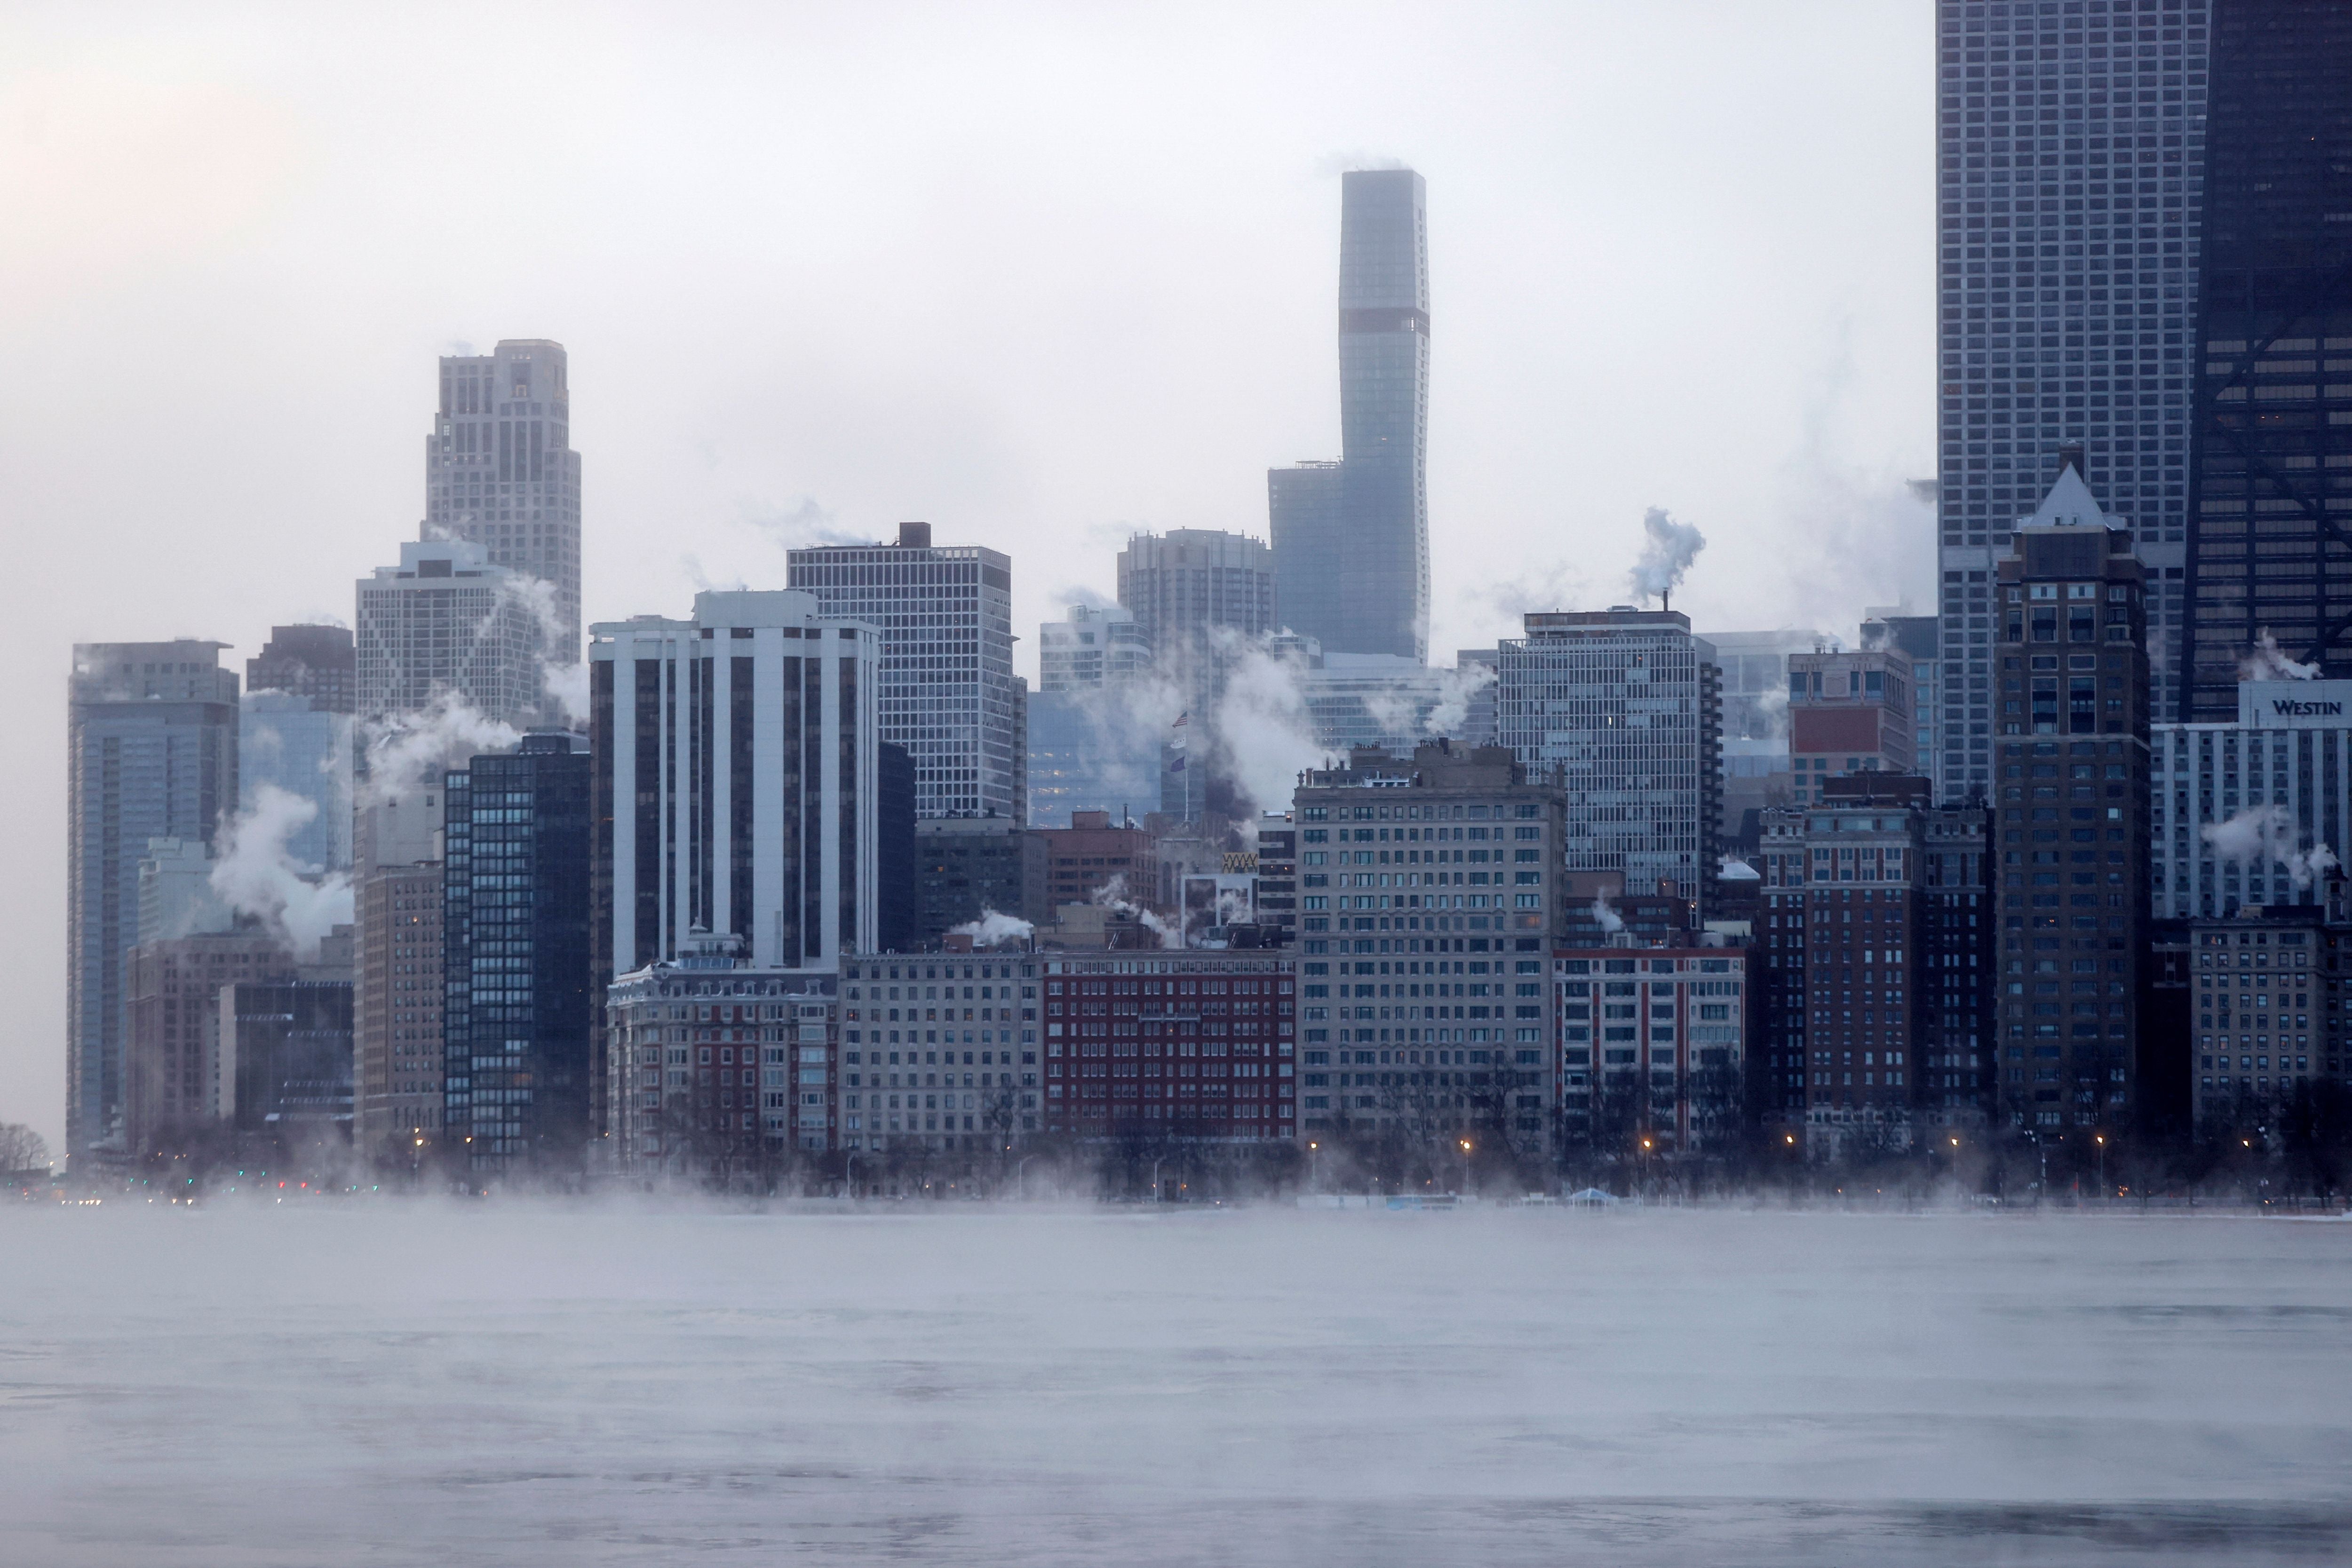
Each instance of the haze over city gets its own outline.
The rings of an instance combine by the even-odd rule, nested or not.
[[[524,335],[562,340],[574,360],[586,615],[680,614],[698,584],[782,585],[782,545],[824,533],[882,539],[905,517],[1013,554],[1020,663],[1034,677],[1034,626],[1076,592],[1112,593],[1112,558],[1131,527],[1265,531],[1266,468],[1338,453],[1329,325],[1339,170],[1403,159],[1432,180],[1432,521],[1459,545],[1434,557],[1433,649],[1489,642],[1519,608],[1622,603],[1646,506],[1664,505],[1707,530],[1708,552],[1680,603],[1714,623],[1811,625],[1927,586],[1926,519],[1901,482],[1932,472],[1932,342],[1927,12],[1894,5],[1363,8],[1102,11],[1085,7],[457,8],[326,16],[293,7],[13,9],[0,182],[18,216],[0,249],[9,296],[5,510],[20,563],[41,577],[87,582],[93,542],[109,556],[105,591],[35,595],[24,609],[35,645],[179,635],[220,638],[247,658],[277,621],[352,616],[350,584],[415,535],[435,355]],[[32,750],[0,794],[0,827],[32,893],[0,922],[37,974],[61,973],[62,686],[46,678],[15,687],[0,717]],[[60,1134],[62,991],[47,977],[0,1050],[5,1115]]]
[[[67,1564],[646,1563],[777,1556],[975,1563],[2314,1563],[2346,1560],[2352,1107],[2352,0],[1562,0],[1555,5],[68,6],[32,0],[0,16],[0,501],[21,589],[0,794],[0,932],[18,979],[0,1076],[0,1561]]]

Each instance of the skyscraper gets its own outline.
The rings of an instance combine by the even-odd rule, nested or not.
[[[877,685],[883,642],[875,627],[827,615],[813,594],[787,591],[699,593],[689,621],[650,616],[593,626],[590,647],[593,788],[595,984],[687,954],[690,938],[734,938],[747,961],[766,968],[829,969],[843,951],[874,951],[877,940]]]
[[[287,849],[296,861],[329,871],[348,870],[352,863],[352,718],[346,712],[320,708],[320,700],[278,690],[247,691],[240,702],[239,754],[240,808],[253,809],[266,785],[312,803],[316,815],[288,836]]]
[[[2147,577],[2159,710],[2173,702],[2188,523],[2188,468],[2205,159],[2207,0],[2073,0],[2052,5],[1939,0],[1937,11],[1939,444],[1944,781],[1947,794],[1984,795],[1991,786],[1997,564],[2011,545],[2013,527],[2061,470],[2060,447],[2081,444],[2091,480],[2131,523]]]
[[[219,642],[183,640],[164,643],[76,645],[68,690],[68,974],[67,1153],[73,1164],[122,1155],[127,957],[139,941],[140,864],[153,838],[209,844],[237,798],[237,677],[218,668]]]
[[[1533,774],[1558,778],[1568,793],[1565,866],[1570,872],[1622,872],[1626,894],[1674,893],[1702,900],[1716,871],[1715,833],[1721,785],[1721,680],[1711,645],[1693,636],[1682,612],[1618,608],[1606,611],[1529,613],[1524,618],[1526,637],[1500,642],[1496,701],[1499,739]]]
[[[444,356],[439,363],[439,405],[426,447],[427,505],[423,538],[452,538],[480,544],[492,564],[549,585],[552,627],[546,657],[559,666],[578,663],[580,640],[581,458],[569,446],[568,356],[562,344],[547,340],[507,340],[488,355]]]
[[[879,739],[906,747],[916,762],[919,814],[925,817],[992,815],[1018,819],[1025,758],[1013,673],[1009,556],[981,547],[932,546],[929,523],[903,522],[895,545],[795,548],[788,554],[788,587],[814,595],[828,616],[861,622],[880,631]]]
[[[357,584],[356,709],[362,723],[424,710],[446,697],[460,699],[488,718],[522,728],[539,720],[546,706],[539,618],[515,577],[489,561],[485,546],[458,540],[402,544],[400,564],[379,569]]]
[[[353,712],[355,658],[353,635],[341,626],[304,625],[273,626],[270,639],[247,665],[246,689],[248,692],[277,691],[310,699],[315,711],[348,714]]]
[[[1428,398],[1429,300],[1424,182],[1413,170],[1355,170],[1343,174],[1339,327],[1342,458],[1337,466],[1320,461],[1269,471],[1270,520],[1284,626],[1320,642],[1327,653],[1384,654],[1426,660],[1429,582],[1425,471]]]
[[[1252,639],[1274,629],[1276,591],[1273,553],[1264,542],[1242,534],[1213,530],[1176,529],[1161,534],[1139,533],[1132,536],[1117,559],[1119,603],[1128,608],[1163,670],[1181,676],[1211,664],[1221,633]]]
[[[1994,891],[1999,924],[1998,1101],[2011,1122],[2046,1142],[2073,1138],[2078,1147],[2101,1129],[2126,1124],[2133,1111],[2139,965],[2148,910],[2150,770],[2143,572],[2126,531],[2110,527],[2070,468],[2038,513],[2015,531],[2012,552],[2001,563],[1995,801],[1999,880]]]
[[[1149,636],[1124,605],[1094,606],[1073,605],[1065,618],[1043,623],[1040,627],[1040,693],[1055,693],[1123,680],[1144,672],[1150,664],[1152,651]]]
[[[593,1042],[589,900],[591,760],[581,736],[542,732],[526,736],[512,754],[475,756],[469,767],[446,773],[442,888],[444,1138],[453,1158],[460,1148],[478,1180],[536,1164],[578,1170],[589,1135],[593,1075],[603,1068],[604,1051]]]
[[[1245,535],[1218,531],[1187,529],[1133,535],[1117,559],[1119,601],[1132,610],[1151,642],[1158,668],[1180,688],[1181,710],[1206,718],[1219,703],[1236,655],[1274,629],[1276,591],[1272,553],[1265,544]],[[1237,797],[1233,770],[1213,725],[1151,736],[1152,742],[1171,742],[1161,751],[1158,808],[1194,822],[1209,816],[1239,817],[1253,807]],[[1134,797],[1122,793],[1122,798],[1074,801],[1075,805],[1117,809]],[[1121,729],[1123,742],[1138,738],[1129,725]],[[1135,754],[1129,745],[1120,744],[1123,758]],[[1182,743],[1188,732],[1195,737],[1189,749]]]
[[[2352,677],[2352,8],[2336,0],[2215,0],[2213,14],[2198,363],[2191,366],[2195,409],[2186,690],[2179,706],[2159,706],[2163,719],[2226,723],[2237,718],[2239,664],[2266,632],[2295,659],[2318,664],[2328,677]]]

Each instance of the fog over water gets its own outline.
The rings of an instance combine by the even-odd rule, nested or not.
[[[1278,1210],[1179,1214],[909,1208],[835,1214],[419,1205],[268,1210],[0,1212],[0,1562],[45,1564],[603,1563],[928,1561],[985,1563],[2326,1563],[2352,1551],[2352,1226],[2279,1220],[1528,1210],[1419,1215]]]

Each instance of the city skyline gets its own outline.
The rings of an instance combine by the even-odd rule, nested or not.
[[[1918,289],[1893,286],[1925,225],[1888,225],[1888,215],[1926,212],[1905,138],[1925,146],[1916,81],[1874,83],[1787,126],[1789,150],[1857,117],[1885,132],[1832,138],[1879,209],[1867,224],[1808,197],[1781,244],[1786,395],[1759,397],[1754,376],[1725,378],[1713,395],[1732,405],[1768,404],[1792,411],[1764,425],[1718,420],[1707,471],[1687,468],[1664,439],[1614,439],[1606,426],[1631,407],[1622,384],[1597,404],[1577,384],[1587,365],[1647,370],[1630,331],[1561,303],[1557,257],[1539,269],[1496,243],[1499,223],[1558,235],[1566,211],[1600,233],[1655,230],[1649,198],[1612,184],[1620,155],[1592,151],[1580,128],[1610,124],[1612,103],[1762,101],[1748,58],[1778,50],[1801,73],[1823,48],[1877,49],[1891,58],[1927,37],[1918,19],[1897,25],[1862,7],[1769,35],[1727,14],[1719,58],[1685,63],[1670,78],[1599,81],[1590,106],[1530,146],[1501,120],[1465,122],[1384,91],[1385,65],[1303,121],[1288,100],[1244,145],[1202,147],[1199,174],[1164,184],[1160,195],[1201,238],[1183,265],[1126,268],[1120,297],[1155,301],[1129,323],[1117,374],[1047,374],[1040,353],[1076,350],[1060,328],[1021,351],[1017,340],[1094,307],[1052,266],[1004,298],[1002,327],[958,308],[947,257],[917,264],[914,250],[874,277],[893,290],[889,313],[860,309],[857,289],[819,283],[820,247],[771,256],[755,298],[722,265],[675,312],[657,343],[617,309],[615,255],[567,246],[549,266],[541,239],[509,226],[456,251],[380,244],[339,266],[332,297],[276,284],[256,292],[257,242],[351,216],[339,194],[272,174],[289,124],[225,120],[214,97],[163,94],[118,134],[209,150],[206,169],[257,172],[260,183],[174,254],[218,258],[222,288],[142,351],[219,367],[221,396],[154,399],[163,383],[106,389],[108,406],[153,433],[131,463],[79,463],[69,498],[37,465],[14,492],[62,530],[131,544],[106,603],[40,607],[66,641],[202,633],[252,653],[269,625],[348,617],[348,584],[415,536],[420,411],[437,396],[437,363],[500,340],[560,340],[593,387],[572,443],[600,464],[583,514],[584,616],[635,614],[682,601],[698,571],[708,580],[776,586],[781,544],[845,533],[885,539],[908,516],[1036,566],[1017,579],[1016,627],[1054,614],[1072,588],[1108,587],[1110,561],[1129,528],[1258,529],[1267,465],[1339,447],[1330,321],[1332,215],[1340,170],[1407,153],[1433,184],[1433,270],[1446,281],[1446,395],[1433,407],[1433,509],[1494,534],[1558,541],[1533,565],[1544,603],[1607,603],[1620,595],[1614,560],[1631,561],[1642,507],[1675,502],[1705,525],[1753,511],[1758,474],[1774,474],[1769,510],[1817,521],[1824,503],[1863,553],[1885,514],[1916,520],[1896,482],[1925,469],[1924,444],[1890,455],[1889,431],[1868,391],[1916,342]],[[1143,121],[1118,131],[1118,156],[1032,147],[1017,128],[1001,172],[1029,164],[1061,227],[1127,247],[1141,237],[1100,197],[1122,166],[1149,173],[1153,132]],[[35,270],[35,301],[75,301],[98,327],[140,300],[176,298],[189,276],[143,242],[109,247],[109,268]],[[1591,463],[1566,506],[1528,465],[1478,461],[1477,442],[1588,427],[1594,451],[1626,455],[1615,479]],[[1434,563],[1433,647],[1474,644],[1514,624],[1495,584],[1446,556]],[[1753,231],[1736,170],[1685,157],[1688,176],[1728,201],[1667,220],[1694,256]],[[1132,374],[1175,353],[1217,369],[1241,393],[1219,406],[1185,398],[1182,376],[1143,398]],[[846,335],[803,338],[769,303],[789,276],[829,300]],[[54,385],[93,363],[83,333],[70,363],[28,318],[18,344]],[[509,222],[547,215],[584,192],[571,175],[520,186]],[[48,823],[60,804],[56,770],[31,769],[7,815]],[[226,593],[213,563],[242,571],[265,548],[278,586],[267,604]],[[441,146],[437,129],[407,148],[352,148],[396,183],[382,193],[386,214],[415,154]],[[1653,268],[1597,243],[1579,242],[1572,266],[1635,285]],[[27,451],[73,449],[56,412],[88,397],[23,410]],[[1867,587],[1821,587],[1822,602],[1895,598],[1879,562],[1841,552]],[[327,120],[342,111],[294,78],[270,79],[261,98]],[[1719,526],[1707,565],[1771,564],[1763,530],[1752,547]],[[243,458],[244,431],[268,432],[284,460],[257,487]],[[1588,13],[1578,25],[1619,35],[1608,47],[1645,55],[1642,23]],[[987,348],[1003,384],[975,403],[956,369]],[[1708,306],[1717,328],[1773,289],[1749,278]],[[152,549],[128,520],[165,512],[216,521],[158,536]],[[545,55],[500,83],[509,102],[558,79]],[[46,1049],[21,1063],[32,1115],[53,1097]],[[80,257],[88,223],[66,210],[47,229],[59,256]],[[1667,155],[1709,144],[1716,108],[1668,132]],[[928,221],[990,237],[1000,220],[959,204]],[[1514,205],[1477,166],[1489,153],[1528,174]],[[1765,621],[1786,618],[1754,598],[1759,580],[1794,596],[1793,576],[1749,574],[1738,587]],[[909,166],[886,147],[867,183],[903,189]],[[429,280],[406,306],[388,308],[381,291],[401,276]],[[42,692],[23,721],[54,734],[57,693]],[[878,235],[873,205],[832,226],[843,234]],[[206,342],[229,321],[268,320],[269,330]],[[355,337],[346,330],[355,303],[383,328]],[[30,932],[34,963],[48,969],[55,937]],[[422,64],[380,50],[383,80]],[[108,86],[40,102],[106,104]],[[1018,425],[989,434],[990,408],[1016,409]],[[190,56],[200,80],[218,64],[201,46]],[[1818,284],[1801,257],[1838,258]],[[1676,597],[1697,610],[1710,589],[1703,580]]]

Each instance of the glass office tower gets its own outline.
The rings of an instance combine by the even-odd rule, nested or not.
[[[2338,0],[2217,0],[2213,12],[2200,361],[2196,376],[2187,677],[2176,717],[2189,723],[2235,721],[2241,662],[2266,632],[2289,656],[2336,679],[2352,676],[2352,7]]]

